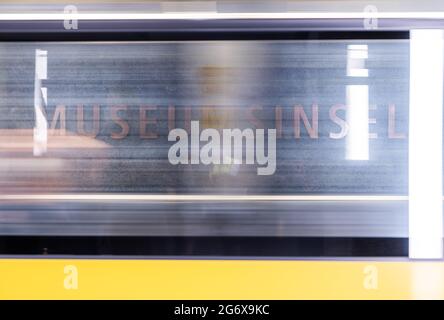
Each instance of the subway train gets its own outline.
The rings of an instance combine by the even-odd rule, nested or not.
[[[283,264],[289,260],[348,260],[358,259],[406,261],[409,255],[409,115],[411,60],[411,29],[444,29],[444,16],[408,13],[399,15],[374,12],[328,13],[195,13],[197,18],[187,13],[116,12],[98,9],[82,16],[82,4],[77,15],[49,13],[21,13],[13,5],[0,12],[0,255],[6,259],[31,258],[40,263],[57,258],[131,260],[214,261],[265,260]]]

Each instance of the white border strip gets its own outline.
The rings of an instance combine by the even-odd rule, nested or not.
[[[410,94],[409,125],[409,257],[419,259],[439,259],[443,257],[443,205],[442,201],[443,189],[443,164],[442,160],[443,146],[443,100],[444,46],[444,32],[440,30],[412,30],[410,34]]]
[[[47,20],[207,20],[230,19],[363,19],[367,18],[390,19],[444,19],[444,12],[366,12],[292,12],[270,13],[230,13],[208,12],[191,12],[169,13],[71,13],[0,13],[0,21]]]
[[[17,200],[21,201],[32,200],[46,200],[51,201],[56,200],[61,201],[65,200],[110,201],[156,201],[163,202],[186,201],[241,201],[407,201],[409,196],[359,195],[184,195],[162,194],[157,195],[139,194],[20,194],[6,195],[4,194],[0,196],[0,201],[5,200]]]

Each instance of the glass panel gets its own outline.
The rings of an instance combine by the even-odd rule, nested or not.
[[[407,237],[407,206],[404,198],[407,194],[407,151],[409,64],[409,43],[403,40],[334,40],[330,41],[265,41],[86,43],[0,43],[0,192],[6,200],[0,209],[0,235],[51,235],[230,236],[370,237],[397,238]],[[251,140],[238,140],[230,155],[224,152],[224,130],[240,128]],[[37,54],[47,55],[47,74],[36,80],[36,60]],[[171,131],[187,134],[180,139],[189,156],[173,152],[177,137],[167,138]],[[202,131],[213,138],[213,148],[206,147],[207,141],[198,141]],[[41,100],[43,118],[38,118],[35,100]],[[101,200],[99,194],[112,194],[111,199]],[[55,194],[62,198],[56,201],[47,196]],[[175,195],[193,195],[178,200]],[[78,195],[74,202],[66,195]],[[223,194],[237,197],[222,199]],[[145,195],[162,195],[150,199]],[[272,129],[277,130],[275,142]],[[295,198],[278,198],[283,195]]]

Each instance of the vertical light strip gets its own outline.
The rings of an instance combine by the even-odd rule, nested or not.
[[[349,131],[347,136],[346,155],[346,160],[369,160],[369,90],[368,85],[356,85],[352,84],[346,86],[347,120],[349,127]],[[364,64],[368,58],[368,45],[348,45],[347,50],[347,76],[354,78],[366,78],[370,75]]]
[[[348,45],[347,56],[347,77],[369,77],[368,69],[365,68],[365,63],[368,58],[368,45]]]
[[[368,85],[347,85],[346,88],[347,112],[347,122],[349,125],[349,131],[347,136],[346,155],[346,160],[369,160],[369,102]]]
[[[35,125],[33,135],[34,140],[33,151],[34,156],[40,156],[47,152],[47,136],[48,126],[44,110],[47,103],[47,92],[46,88],[42,87],[42,80],[47,80],[47,51],[36,49],[35,56],[35,76],[34,99]]]
[[[442,30],[412,30],[410,36],[410,99],[409,122],[409,257],[415,259],[437,259],[443,257],[443,247],[442,243],[443,231],[443,164],[442,160],[443,146],[443,66],[444,54]]]

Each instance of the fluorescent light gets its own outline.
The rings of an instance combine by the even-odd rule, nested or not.
[[[33,133],[33,152],[34,156],[40,156],[47,152],[47,146],[48,134],[47,136],[48,126],[45,115],[44,108],[47,102],[47,88],[42,87],[42,80],[47,80],[47,51],[37,49],[35,53],[35,77],[34,100],[35,121],[35,125]]]
[[[348,45],[347,62],[347,76],[352,77],[368,77],[368,69],[365,68],[365,62],[368,58],[368,45]]]
[[[443,204],[442,200],[443,194],[443,163],[442,159],[443,145],[443,61],[444,57],[443,30],[412,30],[410,40],[410,100],[409,123],[409,258],[422,259],[443,258]]]
[[[292,12],[270,13],[258,13],[240,12],[236,13],[204,12],[157,13],[145,13],[141,12],[133,13],[76,13],[78,14],[60,13],[0,13],[0,20],[7,20],[11,21],[24,20],[120,20],[195,20],[218,19],[363,19],[367,18],[388,19],[444,19],[444,12],[363,12]]]
[[[346,160],[369,160],[369,114],[368,91],[368,85],[347,85],[346,89],[347,109],[347,121],[349,128],[346,145]]]
[[[349,130],[347,135],[346,156],[346,160],[369,160],[369,94],[367,85],[346,85],[347,114],[347,122],[349,126]],[[368,58],[368,46],[359,44],[347,45],[347,77],[359,77],[364,78],[368,77],[368,70],[365,66],[365,63]]]

